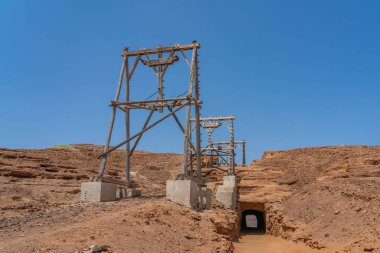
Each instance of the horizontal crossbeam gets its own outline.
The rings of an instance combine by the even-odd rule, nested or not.
[[[180,101],[187,100],[191,99],[191,97],[184,97],[180,98],[176,98],[158,99],[152,100],[134,101],[123,102],[117,101],[111,101],[111,105],[115,104],[116,105],[131,105],[141,103],[145,104],[150,103],[160,103]]]
[[[128,49],[123,50],[121,54],[123,57],[126,56],[135,56],[145,54],[149,54],[164,53],[174,51],[186,50],[190,50],[194,48],[200,48],[200,44],[196,42],[195,42],[191,44],[181,45],[175,45],[171,47],[162,47],[151,49],[143,49],[136,51],[128,51]]]
[[[222,142],[222,141],[218,142],[209,142],[210,145],[228,145],[232,143],[228,141],[226,141]],[[234,141],[234,144],[242,144],[246,143],[246,141]]]
[[[168,65],[172,64],[180,59],[179,58],[178,56],[177,56],[173,56],[175,57],[161,58],[157,59],[143,60],[142,61],[144,65],[147,65],[151,67],[156,66],[164,65]]]
[[[128,139],[120,143],[104,152],[97,156],[99,157],[96,158],[100,158],[104,157],[109,153],[128,143],[132,140],[138,137],[156,125],[172,115],[178,111],[182,109],[182,108],[190,103],[190,101],[185,101],[187,102],[183,102],[183,104],[174,110],[164,116],[155,122],[148,126],[143,130],[134,135]]]
[[[217,117],[201,118],[198,120],[202,121],[221,121],[230,120],[234,120],[234,116],[229,116],[227,117]],[[195,119],[191,119],[191,122],[195,122],[197,120]]]
[[[223,146],[225,147],[215,148],[203,148],[200,150],[205,151],[213,151],[228,150],[234,150],[234,147],[229,147],[231,146],[227,147],[229,146]]]

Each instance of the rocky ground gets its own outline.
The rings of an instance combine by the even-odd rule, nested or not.
[[[197,212],[165,200],[165,180],[174,177],[181,167],[181,154],[164,154],[136,151],[132,160],[133,176],[133,184],[143,192],[141,197],[106,203],[79,203],[80,183],[96,175],[99,163],[96,157],[102,151],[102,147],[93,145],[68,145],[63,147],[38,150],[18,150],[0,149],[0,252],[91,252],[90,245],[96,245],[92,250],[101,248],[110,252],[233,252],[232,241],[238,238],[238,215],[214,200],[212,210]],[[248,168],[237,168],[239,183],[239,208],[250,206],[262,208],[266,215],[266,231],[268,235],[273,235],[326,252],[380,252],[380,147],[350,146],[307,148],[265,153],[261,159],[254,161]],[[120,178],[123,173],[124,151],[117,151],[109,158],[108,177]],[[210,188],[214,189],[220,184],[224,170],[204,169],[203,174]],[[255,238],[256,242],[265,243],[265,239]]]
[[[190,251],[203,252],[228,252],[231,247],[228,228],[218,224],[230,224],[228,218],[234,216],[224,210],[214,211],[197,212],[162,199],[152,198],[137,198],[130,200],[98,204],[73,204],[41,209],[41,210],[18,217],[9,218],[1,220],[1,252],[86,252],[90,245],[109,246],[108,252],[186,252]],[[216,231],[224,227],[227,231]]]
[[[380,252],[380,147],[354,146],[339,146],[337,147],[303,148],[285,151],[271,152],[266,152],[261,159],[254,161],[248,169],[240,171],[240,201],[245,202],[264,203],[265,207],[267,223],[267,233],[298,242],[302,242],[315,249],[326,249],[330,252]]]
[[[134,170],[140,172],[131,178],[135,186],[142,191],[142,197],[107,203],[79,203],[80,195],[80,183],[96,175],[99,161],[96,157],[101,151],[102,147],[91,145],[71,145],[62,147],[39,150],[18,150],[0,149],[0,252],[91,252],[89,246],[96,245],[110,252],[184,252],[188,251],[207,252],[232,252],[232,240],[236,233],[237,215],[221,205],[215,205],[212,211],[197,212],[165,200],[165,181],[178,172],[181,164],[181,156],[176,154],[161,154],[137,151],[133,156],[132,163]],[[123,171],[124,151],[117,151],[110,157],[107,173],[110,177],[119,178]],[[216,174],[209,171],[209,175]]]

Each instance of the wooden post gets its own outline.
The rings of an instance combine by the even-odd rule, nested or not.
[[[108,130],[105,147],[104,148],[104,152],[107,152],[109,148],[111,138],[114,124],[116,113],[116,108],[114,107],[113,106],[112,111],[111,118]],[[122,67],[120,73],[117,89],[115,97],[115,101],[118,101],[120,94],[123,78],[125,68],[125,64],[127,59],[127,56],[125,56],[123,60]],[[106,164],[107,160],[107,156],[104,156],[102,159],[100,167],[98,173],[98,177],[102,177]]]
[[[163,70],[162,65],[159,65],[158,68],[158,73],[157,71],[158,79],[158,99],[163,99]],[[159,62],[162,57],[162,52],[158,52],[158,60]],[[159,110],[160,113],[164,112],[163,111],[163,107],[160,107]],[[162,48],[162,45],[159,45],[158,48]]]
[[[133,146],[130,152],[130,155],[131,157],[136,148],[139,142],[142,137],[143,133],[135,140],[135,141]],[[142,130],[145,130],[154,112],[154,110],[151,110],[143,126]]]
[[[190,135],[191,119],[191,104],[188,104],[186,108],[186,121],[184,137],[184,147],[183,151],[184,153],[183,155],[182,170],[181,172],[184,177],[187,173],[187,170],[189,155],[191,155],[191,152],[189,152],[189,139]],[[191,65],[190,72],[190,78],[188,87],[187,96],[191,96],[192,94],[192,90],[194,79],[194,73],[195,65],[194,67],[195,61],[195,51],[193,48]],[[192,159],[190,156],[190,160]]]
[[[196,102],[195,107],[195,117],[196,123],[195,121],[196,127],[196,149],[197,169],[197,178],[200,182],[202,176],[201,171],[201,139],[200,118],[200,105],[198,102],[200,101],[199,96],[199,90],[198,69],[198,62],[197,47],[194,47],[195,60],[194,65],[195,88],[195,95],[194,97]]]
[[[229,173],[230,175],[234,175],[235,173],[235,158],[234,145],[235,147],[234,138],[234,124],[232,119],[230,122],[230,144],[232,148],[230,152],[230,166]]]
[[[245,154],[246,146],[246,141],[244,140],[242,144],[242,164],[244,168],[246,165],[246,152]]]
[[[125,160],[126,158],[125,165],[125,177],[126,185],[130,187],[130,166],[131,168],[130,159],[130,142],[126,142],[126,147]],[[125,98],[126,102],[130,102],[130,87],[129,83],[130,79],[129,74],[129,66],[128,57],[126,60],[125,67],[126,83]],[[125,118],[126,130],[125,128],[126,139],[130,139],[130,108],[126,107],[125,108]]]

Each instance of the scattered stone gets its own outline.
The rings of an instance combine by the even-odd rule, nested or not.
[[[195,238],[190,235],[185,235],[184,237],[189,240],[193,239]]]
[[[91,247],[90,245],[89,252],[92,253],[97,253],[106,252],[110,252],[109,250],[110,246],[106,245],[99,245],[101,246],[96,245],[92,245]]]
[[[374,249],[374,247],[370,246],[366,246],[365,248],[364,246],[364,251],[368,252],[372,252]]]
[[[16,201],[20,201],[22,198],[19,196],[12,196],[12,200]]]

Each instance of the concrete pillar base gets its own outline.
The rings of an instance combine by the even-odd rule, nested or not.
[[[128,189],[127,190],[127,197],[130,198],[134,197],[141,196],[141,191],[136,189],[137,188],[130,188]]]
[[[116,195],[117,187],[115,184],[103,182],[83,182],[81,185],[81,201],[84,202],[98,202],[115,201],[116,199]]]
[[[226,205],[235,210],[236,209],[237,193],[236,180],[236,176],[224,176],[223,179],[224,179],[223,184],[217,188],[216,195],[216,200]]]
[[[211,197],[212,193],[211,189],[208,188],[204,186],[205,187],[199,187],[198,198],[198,200],[199,206],[201,210],[205,209],[207,210],[211,209]]]
[[[236,187],[237,183],[236,182],[236,176],[234,175],[230,175],[226,176],[223,176],[223,186]]]
[[[216,192],[216,200],[230,207],[230,208],[235,210],[236,208],[236,191],[235,187],[223,186],[219,186]]]
[[[199,187],[197,182],[190,180],[168,180],[166,184],[166,198],[171,201],[175,202],[190,208],[197,209],[209,209],[211,206],[211,190],[206,187]]]
[[[127,198],[127,189],[125,188],[118,188],[116,194],[116,198],[119,199]]]
[[[141,191],[136,189],[137,188],[123,188],[125,187],[117,189],[116,197],[117,199],[128,198],[136,197],[141,195]]]

